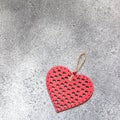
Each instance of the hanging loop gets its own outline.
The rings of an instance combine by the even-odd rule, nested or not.
[[[86,60],[86,53],[84,52],[82,52],[78,55],[77,62],[75,69],[73,73],[70,77],[70,82],[75,74],[76,75],[79,71],[80,71]]]
[[[75,69],[75,71],[73,72],[78,73],[80,71],[86,60],[86,53],[85,52],[81,52],[78,56],[77,63]]]

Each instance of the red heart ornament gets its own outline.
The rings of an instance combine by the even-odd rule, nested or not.
[[[84,103],[85,102],[92,96],[93,90],[93,84],[91,80],[87,77],[85,75],[77,74],[73,72],[70,71],[70,70],[63,66],[56,66],[52,68],[51,68],[49,72],[47,74],[46,79],[46,83],[47,89],[53,104],[55,108],[56,112],[60,112],[74,107]],[[70,78],[73,74],[72,80],[70,80]]]

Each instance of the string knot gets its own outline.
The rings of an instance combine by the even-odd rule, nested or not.
[[[76,72],[71,73],[74,75],[75,75],[78,73]]]

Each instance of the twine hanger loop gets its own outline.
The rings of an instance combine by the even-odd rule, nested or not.
[[[71,81],[72,79],[72,77],[78,73],[80,71],[86,60],[86,52],[82,52],[78,55],[77,62],[77,63],[74,71],[70,78]]]

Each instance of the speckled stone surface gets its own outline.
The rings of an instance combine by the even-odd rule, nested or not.
[[[0,120],[120,120],[120,1],[118,0],[0,0]],[[95,90],[91,99],[83,105],[77,107],[60,113],[56,113],[47,92],[45,79],[47,73],[50,68],[56,65],[62,65],[67,67],[71,70],[73,70],[76,62],[76,57],[81,50],[87,51],[87,60],[80,73],[84,74],[91,78],[94,84]]]

